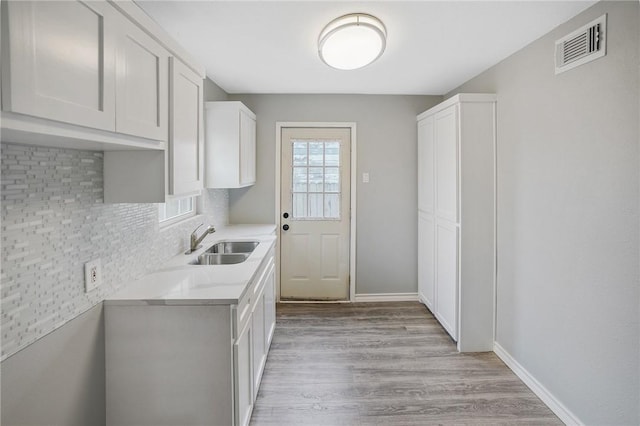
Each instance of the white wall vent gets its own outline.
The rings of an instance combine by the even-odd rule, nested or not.
[[[562,38],[556,41],[555,46],[555,74],[561,73],[606,55],[606,14]]]

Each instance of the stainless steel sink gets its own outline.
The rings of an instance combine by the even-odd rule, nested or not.
[[[224,241],[216,244],[207,249],[205,253],[248,253],[252,253],[255,249],[258,246],[259,242],[253,241]]]
[[[255,249],[258,246],[259,242],[253,241],[222,241],[211,246],[202,254],[196,259],[189,263],[192,265],[224,265],[243,263]]]
[[[249,256],[249,253],[209,253],[205,252],[199,256],[193,261],[189,263],[192,265],[221,265],[236,264],[244,262]]]

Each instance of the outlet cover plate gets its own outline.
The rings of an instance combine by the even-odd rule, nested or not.
[[[98,258],[85,263],[84,267],[85,277],[85,292],[87,293],[95,289],[101,285],[102,281],[101,260]]]

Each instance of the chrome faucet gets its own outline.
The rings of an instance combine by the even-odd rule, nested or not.
[[[190,249],[184,254],[189,254],[200,248],[200,244],[207,235],[215,232],[215,228],[212,226],[208,226],[207,228],[200,237],[197,237],[197,230],[204,224],[200,224],[190,235]]]

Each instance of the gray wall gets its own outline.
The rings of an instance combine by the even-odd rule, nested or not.
[[[204,101],[224,101],[228,100],[228,94],[209,78],[206,78],[204,82]]]
[[[276,121],[321,122],[357,122],[357,277],[356,294],[417,292],[417,269],[415,253],[417,246],[417,176],[416,115],[441,101],[441,96],[308,95],[229,95],[230,99],[242,101],[257,114],[257,183],[249,189],[230,190],[230,223],[275,223],[275,125]],[[362,172],[370,172],[370,183],[362,184]]]
[[[3,362],[1,366],[1,375],[2,413],[1,424],[5,426],[24,425],[96,426],[105,424],[105,358],[104,319],[101,303]]]
[[[495,92],[498,96],[498,257],[497,342],[586,424],[640,424],[639,231],[639,128],[638,42],[640,17],[637,2],[602,2],[452,92]],[[554,75],[553,50],[555,40],[606,12],[608,16],[607,56],[558,76]]]

